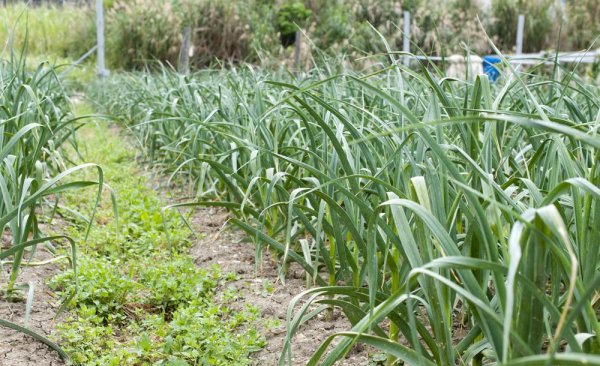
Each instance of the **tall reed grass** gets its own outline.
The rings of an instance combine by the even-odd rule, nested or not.
[[[471,82],[449,79],[428,68],[410,69],[392,61],[392,65],[370,75],[347,73],[337,75],[319,68],[300,81],[286,74],[276,76],[246,66],[226,71],[203,71],[188,77],[166,71],[156,76],[132,74],[118,76],[96,87],[91,98],[124,122],[138,140],[148,162],[190,185],[190,205],[223,206],[236,216],[231,220],[252,238],[259,267],[266,247],[277,253],[283,278],[291,261],[305,269],[309,289],[292,300],[288,313],[288,336],[280,363],[289,365],[295,330],[304,322],[333,307],[343,310],[353,327],[328,339],[308,363],[330,365],[345,355],[357,341],[369,344],[389,354],[388,365],[401,361],[413,365],[527,365],[600,365],[598,306],[600,243],[600,174],[599,167],[600,90],[564,69],[562,78],[537,76],[535,67],[526,74],[507,68],[505,77],[495,86],[480,74]]]

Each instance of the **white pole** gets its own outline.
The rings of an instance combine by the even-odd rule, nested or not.
[[[410,22],[410,12],[408,11],[404,11],[403,16],[404,14],[403,21],[403,52],[405,53],[409,53],[410,51],[410,31],[411,27]],[[404,58],[403,62],[405,66],[408,66],[410,62],[410,57],[408,56],[404,56]]]
[[[108,71],[105,67],[105,53],[104,30],[103,7],[103,0],[96,0],[97,26],[97,62],[98,74],[100,77],[104,77],[108,76]]]
[[[189,74],[190,45],[191,41],[191,28],[187,25],[183,30],[182,45],[180,51],[179,63],[178,68],[179,73],[184,74]]]
[[[301,44],[302,40],[301,35],[301,31],[297,30],[295,34],[294,58],[294,66],[296,74],[300,73],[301,65],[300,66],[301,58]]]
[[[524,28],[525,16],[521,14],[518,18],[517,34],[516,47],[516,54],[518,55],[522,54],[523,48],[523,40]]]

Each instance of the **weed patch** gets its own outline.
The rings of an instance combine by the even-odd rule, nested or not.
[[[82,243],[76,282],[72,271],[66,271],[51,279],[50,285],[62,295],[71,311],[66,320],[59,325],[55,336],[76,363],[84,365],[118,365],[129,364],[186,365],[204,364],[219,365],[249,365],[249,354],[261,348],[264,341],[253,325],[261,316],[254,307],[248,307],[240,313],[229,309],[225,296],[219,296],[217,289],[236,277],[223,272],[217,267],[198,269],[186,252],[190,244],[190,233],[175,210],[164,212],[168,225],[164,225],[161,214],[162,200],[137,170],[134,156],[104,123],[82,130],[82,140],[86,147],[83,152],[85,159],[99,161],[105,168],[107,181],[116,198],[118,210],[117,220],[110,201],[110,190],[106,190],[87,243]],[[81,209],[93,204],[91,191],[78,194],[66,194],[61,197],[62,213],[69,215],[68,207]],[[69,231],[79,241],[83,241],[81,226],[86,223],[86,218],[79,217]],[[167,242],[166,230],[168,230],[171,246]]]

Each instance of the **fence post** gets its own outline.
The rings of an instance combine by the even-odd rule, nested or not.
[[[105,53],[104,30],[103,7],[103,0],[96,0],[97,29],[97,62],[98,74],[100,77],[104,77],[108,76],[108,71],[105,67]]]
[[[411,27],[410,20],[410,11],[404,11],[403,16],[403,53],[410,53],[410,31]],[[404,54],[403,58],[403,62],[405,66],[409,66],[410,62],[410,56]]]
[[[295,34],[294,56],[294,63],[295,73],[299,73],[301,69],[301,42],[302,40],[301,35],[301,31],[297,30]]]
[[[181,50],[180,50],[178,70],[180,74],[187,74],[189,71],[190,48],[191,38],[191,28],[187,25],[183,30],[183,36]]]
[[[516,49],[516,54],[518,55],[522,54],[523,48],[524,25],[525,20],[525,16],[521,14],[518,18],[517,32]]]

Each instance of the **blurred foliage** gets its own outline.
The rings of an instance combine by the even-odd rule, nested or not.
[[[261,37],[259,42],[257,35],[269,32],[273,40],[276,35],[273,25],[266,27],[261,23],[267,21],[260,14],[267,10],[262,1],[221,1],[217,2],[208,0],[121,0],[115,2],[114,7],[107,12],[107,44],[109,48],[121,50],[113,53],[109,63],[113,68],[121,68],[132,69],[146,66],[148,61],[157,60],[174,65],[179,55],[182,29],[187,26],[192,27],[192,42],[193,46],[191,64],[197,67],[205,66],[216,60],[222,60],[235,62],[255,60],[254,47],[266,47],[269,37]]]
[[[153,58],[157,58],[164,62],[174,63],[178,54],[178,38],[182,28],[182,18],[170,1],[133,0],[116,2],[107,14],[107,50],[120,50],[120,52],[107,52],[107,60],[112,67],[118,66],[130,69]]]
[[[279,31],[283,34],[288,34],[295,33],[298,26],[301,26],[304,21],[306,21],[311,14],[311,11],[307,9],[303,3],[298,1],[293,2],[282,5],[278,12],[277,16],[278,24],[277,24]]]
[[[513,51],[516,39],[518,17],[521,13],[527,16],[524,25],[523,52],[535,52],[549,48],[555,48],[556,46],[561,19],[561,11],[556,5],[556,0],[495,0],[492,5],[492,12],[493,20],[490,34],[494,34],[494,41],[499,48],[509,51]]]
[[[589,47],[598,48],[598,44],[597,39],[600,34],[600,1],[596,0],[567,0],[567,28],[565,33],[571,35],[576,35],[569,38],[569,46],[576,49],[584,49]]]
[[[438,55],[465,52],[465,48],[480,54],[491,52],[489,45],[481,29],[481,24],[495,43],[506,53],[514,50],[518,14],[525,14],[524,52],[552,49],[571,50],[589,47],[600,32],[600,3],[596,0],[567,0],[564,10],[556,0],[459,0],[437,1],[414,0],[221,0],[106,0],[106,22],[107,56],[110,69],[141,69],[157,60],[175,65],[179,56],[183,28],[190,25],[192,33],[191,65],[196,68],[208,66],[217,62],[250,62],[277,63],[289,56],[283,34],[300,25],[312,49],[354,60],[369,54],[385,52],[385,45],[373,28],[382,35],[393,49],[401,50],[403,11],[411,11],[411,48],[412,52]],[[25,36],[25,26],[29,32],[31,53],[76,58],[94,45],[94,8],[62,8],[44,7],[33,8],[22,18],[29,18],[29,22],[20,21],[14,34],[18,44]],[[23,8],[13,6],[2,10],[7,16],[0,33],[6,39]],[[558,36],[562,24],[563,29],[559,46]]]
[[[0,38],[2,42],[1,49],[6,52],[9,44],[13,44],[15,49],[21,49],[28,38],[28,53],[35,56],[44,55],[48,60],[53,61],[57,58],[78,58],[95,44],[95,22],[92,14],[82,10],[82,8],[69,6],[59,7],[52,6],[48,7],[44,6],[29,9],[22,4],[0,8]]]

